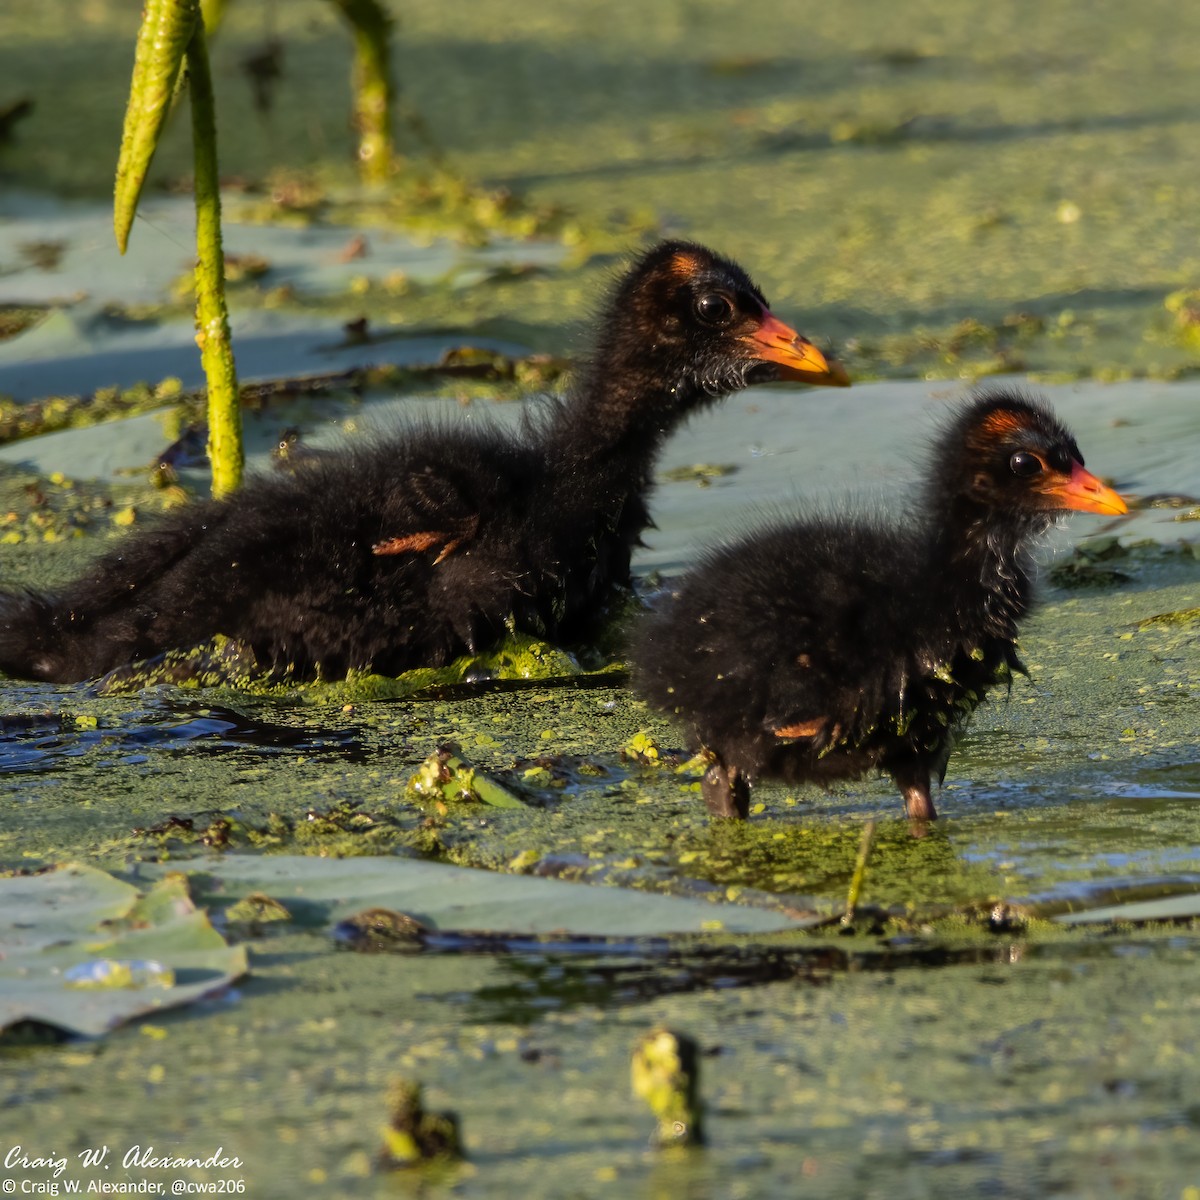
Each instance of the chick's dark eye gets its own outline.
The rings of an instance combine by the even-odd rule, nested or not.
[[[734,313],[733,305],[727,297],[720,293],[709,293],[699,296],[695,302],[695,312],[699,319],[706,324],[717,326],[728,324],[732,320]]]
[[[1026,452],[1016,452],[1010,458],[1010,468],[1016,476],[1026,478],[1040,474],[1044,468],[1042,462],[1036,455]]]

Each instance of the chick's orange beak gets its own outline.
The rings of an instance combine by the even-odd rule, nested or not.
[[[1122,515],[1128,512],[1127,504],[1117,492],[1105,485],[1076,461],[1072,465],[1072,470],[1069,477],[1046,488],[1044,492],[1065,509],[1111,515]]]
[[[765,309],[762,321],[756,331],[743,339],[757,358],[777,364],[779,379],[795,380],[814,385],[835,386],[850,386],[850,379],[843,366],[835,360],[826,358],[814,345]]]

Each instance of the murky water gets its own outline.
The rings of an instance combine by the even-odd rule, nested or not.
[[[339,911],[250,940],[253,974],[226,997],[113,1033],[104,1043],[3,1053],[0,1142],[67,1154],[99,1142],[239,1153],[254,1195],[777,1196],[1159,1196],[1192,1200],[1200,1182],[1195,983],[1200,880],[1200,625],[1159,618],[1200,604],[1199,507],[1200,383],[1145,380],[1047,387],[1095,471],[1147,503],[1122,522],[1077,515],[1047,545],[1046,599],[1023,641],[1032,678],[981,709],[951,765],[935,831],[913,840],[890,782],[871,779],[826,792],[763,786],[763,811],[741,829],[710,825],[692,776],[673,771],[678,735],[617,685],[390,701],[330,688],[271,695],[162,686],[124,697],[0,681],[0,867],[37,868],[80,858],[124,874],[149,861],[204,869],[209,890],[223,863],[283,852],[328,860],[424,859],[628,889],[740,904],[756,932],[597,944],[505,926],[502,949],[445,924],[422,954],[354,954],[328,936]],[[1194,73],[1178,5],[1148,10],[1131,26],[1123,9],[918,5],[893,37],[861,4],[812,14],[712,6],[579,6],[588,53],[557,16],[502,8],[408,5],[403,28],[421,52],[408,77],[462,164],[577,205],[589,222],[582,251],[499,240],[484,251],[373,228],[363,257],[348,255],[356,228],[229,226],[228,248],[268,260],[266,281],[237,300],[234,325],[244,377],[269,379],[377,362],[426,363],[464,341],[505,351],[568,348],[562,320],[585,315],[612,264],[614,198],[745,258],[782,312],[810,331],[850,339],[850,358],[874,374],[972,374],[981,364],[1117,374],[1186,372],[1196,353],[1163,299],[1195,282]],[[934,425],[966,385],[906,379],[831,394],[757,388],[698,418],[669,445],[640,568],[648,590],[695,559],[700,547],[773,513],[856,503],[902,507]],[[190,318],[165,292],[191,259],[184,202],[151,197],[126,261],[115,259],[103,206],[8,192],[0,201],[0,303],[50,306],[43,320],[0,345],[0,390],[21,399],[197,375]],[[27,585],[66,576],[118,532],[105,513],[56,542],[23,519],[54,471],[125,500],[175,434],[163,411],[0,446],[0,479],[23,540],[0,543],[0,577]],[[701,1040],[711,1147],[693,1154],[656,1154],[646,1145],[652,1121],[628,1099],[628,1053],[635,1036],[663,1021]],[[437,408],[463,421],[516,421],[520,409],[474,397],[467,383],[453,396],[311,396],[250,418],[251,459],[259,470],[287,430],[317,449]],[[326,159],[346,67],[315,33],[328,5],[280,8],[305,87],[270,122],[240,121],[228,160],[247,170],[273,144]],[[433,1105],[460,1111],[471,1162],[455,1174],[410,1182],[372,1174],[388,1080],[402,1072],[425,1081]],[[36,46],[5,77],[18,89],[33,63],[85,55],[88,98],[38,97],[44,111],[92,109],[127,82],[128,38],[102,3],[71,11],[91,32],[66,48],[57,1],[6,21],[4,45]],[[446,740],[529,801],[525,808],[438,811],[405,795],[415,767]],[[787,915],[839,912],[869,816],[880,821],[853,930],[765,933]],[[98,139],[74,120],[65,143],[47,142],[47,179],[77,184]],[[260,28],[236,5],[225,43],[227,79]],[[1050,573],[1091,538],[1100,575]],[[461,127],[454,99],[480,86],[497,98]],[[641,730],[656,738],[667,766],[622,752]],[[369,308],[375,342],[355,346],[343,326]],[[25,142],[14,160],[26,184],[37,178]]]
[[[335,950],[319,931],[254,943],[254,975],[231,1002],[165,1018],[162,1049],[133,1033],[116,1035],[111,1054],[22,1060],[8,1096],[70,1142],[85,1136],[76,1080],[127,1128],[238,1145],[268,1195],[304,1180],[273,1141],[279,1129],[303,1131],[306,1162],[339,1178],[339,1194],[375,1194],[367,1172],[385,1077],[401,1069],[420,1076],[464,1117],[474,1174],[458,1176],[457,1191],[565,1194],[541,1178],[546,1161],[568,1162],[583,1194],[775,1194],[800,1172],[834,1195],[1119,1193],[1121,1171],[1182,1188],[1200,1172],[1192,1082],[1194,935],[1068,933],[1066,928],[961,936],[954,916],[1006,901],[1043,917],[1105,909],[1178,922],[1200,914],[1200,655],[1195,622],[1145,622],[1195,605],[1200,571],[1171,509],[1147,508],[1120,524],[1079,516],[1057,534],[1048,559],[1098,533],[1156,545],[1121,557],[1126,586],[1049,593],[1023,644],[1033,678],[982,709],[952,765],[935,835],[913,842],[889,782],[868,780],[827,793],[762,787],[765,811],[741,831],[710,828],[692,779],[624,759],[620,748],[644,728],[670,748],[676,734],[619,688],[533,690],[456,700],[350,701],[311,689],[275,697],[161,687],[123,698],[27,684],[0,688],[0,856],[11,866],[88,858],[115,865],[166,853],[187,858],[215,836],[235,852],[430,853],[461,864],[529,870],[594,882],[834,910],[846,894],[864,816],[882,817],[862,901],[872,910],[925,914],[926,932],[786,948],[751,943],[728,955],[508,943],[500,953],[462,955],[453,937],[400,967]],[[642,571],[676,572],[708,541],[777,509],[846,503],[901,503],[937,414],[954,400],[943,384],[868,384],[838,398],[762,388],[696,420],[669,448],[663,469],[718,462],[737,468],[710,483],[661,482]],[[1200,434],[1195,385],[1126,384],[1052,390],[1094,468],[1137,494],[1193,489]],[[713,1148],[689,1159],[657,1159],[643,1148],[648,1127],[626,1103],[626,1054],[634,1033],[659,1019],[693,1030],[704,1043]],[[418,763],[446,739],[505,782],[538,770],[529,808],[434,817],[405,798],[404,784]],[[144,442],[122,439],[117,427],[59,433],[0,451],[26,468],[81,473],[88,458],[116,474],[156,453],[154,425]],[[318,413],[270,412],[264,423],[299,423],[314,446],[446,401],[378,398]],[[92,539],[35,551],[54,575],[95,550]],[[216,1103],[164,1118],[202,1068]],[[516,409],[480,403],[459,412],[462,420],[514,420]],[[369,814],[372,842],[343,816],[313,828],[333,812]],[[23,543],[9,552],[28,570],[35,550]],[[28,1142],[38,1131],[24,1116],[12,1127]],[[250,1107],[240,1099],[253,1078],[263,1091]],[[318,1092],[345,1095],[341,1109],[314,1100]]]

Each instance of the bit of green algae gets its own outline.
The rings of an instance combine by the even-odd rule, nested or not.
[[[1144,628],[1157,625],[1168,625],[1200,622],[1200,606],[1170,612],[1166,612],[1143,618],[1138,622],[1139,628]]]
[[[660,472],[659,478],[666,482],[691,482],[703,487],[711,486],[712,480],[733,474],[737,469],[736,465],[726,464],[699,463],[678,467]]]
[[[324,223],[379,227],[400,227],[420,237],[452,236],[467,244],[484,245],[495,237],[532,238],[559,238],[569,244],[583,241],[584,229],[564,207],[551,203],[531,204],[504,187],[488,187],[449,168],[416,161],[372,195],[346,188],[334,172],[300,173],[286,167],[269,172],[259,195],[246,194],[230,212],[236,220],[257,223],[309,225]]]
[[[14,581],[9,573],[17,563],[34,565],[40,561],[31,555],[43,545],[76,542],[83,550],[83,539],[91,535],[118,533],[140,519],[157,514],[186,500],[186,495],[178,486],[158,487],[148,474],[145,482],[113,487],[68,478],[57,472],[45,477],[18,469],[2,468],[0,472],[0,546],[4,547],[6,583]],[[95,546],[87,545],[85,553],[95,554]]]
[[[0,395],[0,442],[6,442],[67,428],[84,427],[118,418],[156,410],[177,399],[182,392],[177,378],[168,378],[155,385],[145,383],[122,389],[112,387],[98,388],[91,396],[51,397],[28,404],[20,403]]]
[[[1174,316],[1177,335],[1181,343],[1195,350],[1200,350],[1200,289],[1184,289],[1169,294],[1164,301],[1164,308]]]
[[[432,689],[462,684],[473,680],[482,684],[489,680],[547,680],[606,673],[612,667],[605,667],[596,672],[584,672],[575,656],[544,641],[516,633],[490,651],[461,657],[442,668],[418,668],[392,677],[352,670],[344,680],[307,681],[275,676],[264,669],[249,648],[220,636],[192,648],[168,651],[157,658],[109,673],[97,686],[101,695],[133,694],[148,687],[171,685],[192,689],[226,688],[263,696],[273,696],[321,706],[340,704],[344,707],[367,702],[401,699]]]
[[[375,907],[355,914],[339,922],[334,931],[339,942],[361,953],[414,953],[422,949],[427,930],[422,924],[406,914],[389,909]]]
[[[262,893],[252,893],[225,909],[223,916],[226,923],[232,926],[241,926],[247,931],[261,937],[261,927],[283,922],[290,922],[293,917],[285,905],[271,897]]]
[[[430,1112],[424,1108],[421,1084],[409,1079],[397,1079],[390,1085],[387,1098],[388,1120],[382,1131],[381,1165],[391,1169],[411,1167],[433,1161],[452,1162],[463,1158],[458,1115],[450,1111]]]
[[[443,804],[477,803],[496,808],[509,809],[523,807],[523,801],[513,793],[444,747],[424,761],[409,781],[406,793],[413,799]]]
[[[34,326],[47,315],[48,309],[31,305],[11,304],[0,304],[0,340],[13,337]]]

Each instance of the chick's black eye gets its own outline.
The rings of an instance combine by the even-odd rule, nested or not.
[[[699,319],[706,324],[717,326],[727,325],[732,319],[734,314],[733,305],[727,297],[720,293],[706,293],[697,298],[695,302],[695,312]]]
[[[1027,478],[1041,473],[1043,469],[1043,463],[1036,455],[1026,452],[1017,452],[1011,456],[1009,465],[1013,473],[1019,477]]]

